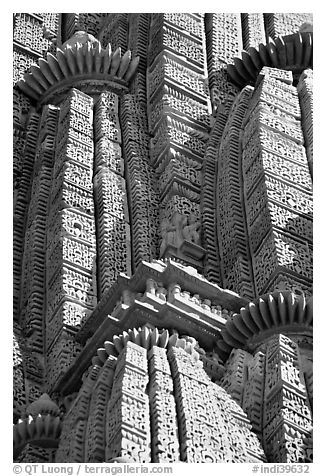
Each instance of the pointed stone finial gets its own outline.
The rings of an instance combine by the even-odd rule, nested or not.
[[[34,419],[38,415],[45,415],[49,414],[55,416],[59,416],[60,414],[59,408],[56,403],[52,401],[48,394],[43,393],[37,400],[33,402],[27,407],[26,411],[27,415],[31,415]]]

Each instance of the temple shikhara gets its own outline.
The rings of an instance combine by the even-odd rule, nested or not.
[[[13,409],[15,462],[76,463],[206,463],[231,462],[312,463],[312,269],[313,81],[312,58],[313,40],[312,13],[15,13],[14,18],[13,76],[14,260],[14,386]]]

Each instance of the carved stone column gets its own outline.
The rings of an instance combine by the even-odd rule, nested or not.
[[[293,73],[265,67],[261,72],[260,79],[252,98],[246,118],[242,143],[242,159],[245,205],[256,292],[258,295],[268,291],[278,289],[300,290],[310,293],[312,284],[312,187],[301,125],[301,117],[297,89],[291,85]]]

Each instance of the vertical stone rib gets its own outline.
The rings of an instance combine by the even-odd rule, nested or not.
[[[177,462],[180,457],[179,451],[178,428],[178,422],[176,413],[175,402],[173,391],[173,381],[165,349],[155,346],[154,345],[148,353],[150,378],[149,385],[149,395],[151,422],[151,435],[152,455],[151,462],[156,463],[160,463]]]
[[[250,252],[248,245],[248,241],[243,190],[242,166],[241,157],[242,150],[241,143],[243,121],[252,93],[252,87],[246,86],[235,101],[230,113],[228,120],[221,142],[218,154],[217,203],[217,232],[220,251],[222,280],[224,287],[235,291],[241,295],[252,299],[255,295]]]
[[[260,294],[277,289],[300,290],[311,293],[312,266],[312,186],[305,149],[303,145],[304,140],[301,127],[299,102],[296,88],[288,83],[290,73],[264,67],[260,75],[261,80],[255,90],[245,122],[243,138],[243,176],[247,223],[249,234],[249,241],[252,257],[256,292]]]
[[[109,356],[100,371],[93,390],[89,410],[89,416],[87,422],[87,427],[85,435],[85,462],[103,462],[105,458],[106,438],[105,423],[107,416],[107,411],[108,401],[111,395],[114,374],[114,370],[116,365],[116,357]]]
[[[47,235],[48,239],[47,258],[47,313],[46,313],[48,344],[46,352],[48,387],[52,388],[79,351],[80,347],[74,340],[74,335],[80,324],[96,304],[96,282],[94,266],[95,262],[94,207],[92,188],[93,160],[93,99],[76,89],[72,89],[60,106],[59,124],[56,145],[55,165],[53,171],[49,214]]]
[[[313,175],[313,71],[309,69],[303,72],[300,77],[297,87],[301,111],[302,119],[301,125],[302,127],[305,140],[305,145],[309,168],[312,177]]]
[[[94,386],[94,385],[102,368],[98,365],[93,365],[89,371],[85,381],[80,390],[77,397],[66,415],[61,433],[59,446],[56,455],[55,463],[65,463],[69,461],[76,463],[81,463],[86,461],[85,450],[85,438],[89,413],[89,409]]]
[[[150,440],[149,401],[147,393],[148,375],[147,350],[132,342],[128,341],[124,349],[119,355],[115,372],[111,396],[107,409],[105,461],[109,461],[114,458],[121,457],[126,457],[137,463],[147,463],[151,461]]]
[[[300,362],[299,351],[297,344],[286,336],[280,334],[272,338],[268,344],[266,354],[266,368],[264,414],[263,445],[269,461],[284,463],[301,462],[311,462],[310,455],[310,445],[307,441],[311,438],[312,423],[311,414],[307,404],[307,394]]]
[[[242,13],[241,15],[242,33],[243,47],[246,51],[250,47],[257,48],[260,43],[266,44],[266,37],[264,23],[264,18],[263,13]]]
[[[97,267],[98,265],[99,294],[100,298],[105,293],[115,281],[120,273],[131,274],[130,225],[125,180],[123,176],[124,172],[124,164],[121,155],[121,133],[119,117],[119,99],[117,95],[111,92],[105,92],[100,95],[95,105],[95,114],[94,118],[95,126],[94,132],[95,138],[94,193],[95,197],[98,257]]]
[[[312,13],[268,13],[264,15],[267,35],[273,39],[277,38],[278,36],[287,35],[299,30],[299,29],[305,22],[312,23]]]

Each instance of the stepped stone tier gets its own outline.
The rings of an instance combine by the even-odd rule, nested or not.
[[[313,125],[312,14],[306,13],[15,13],[14,18],[14,243],[14,410],[14,460],[20,463],[174,463],[262,462],[279,463],[312,463],[312,417],[313,407],[312,362],[312,221]]]

